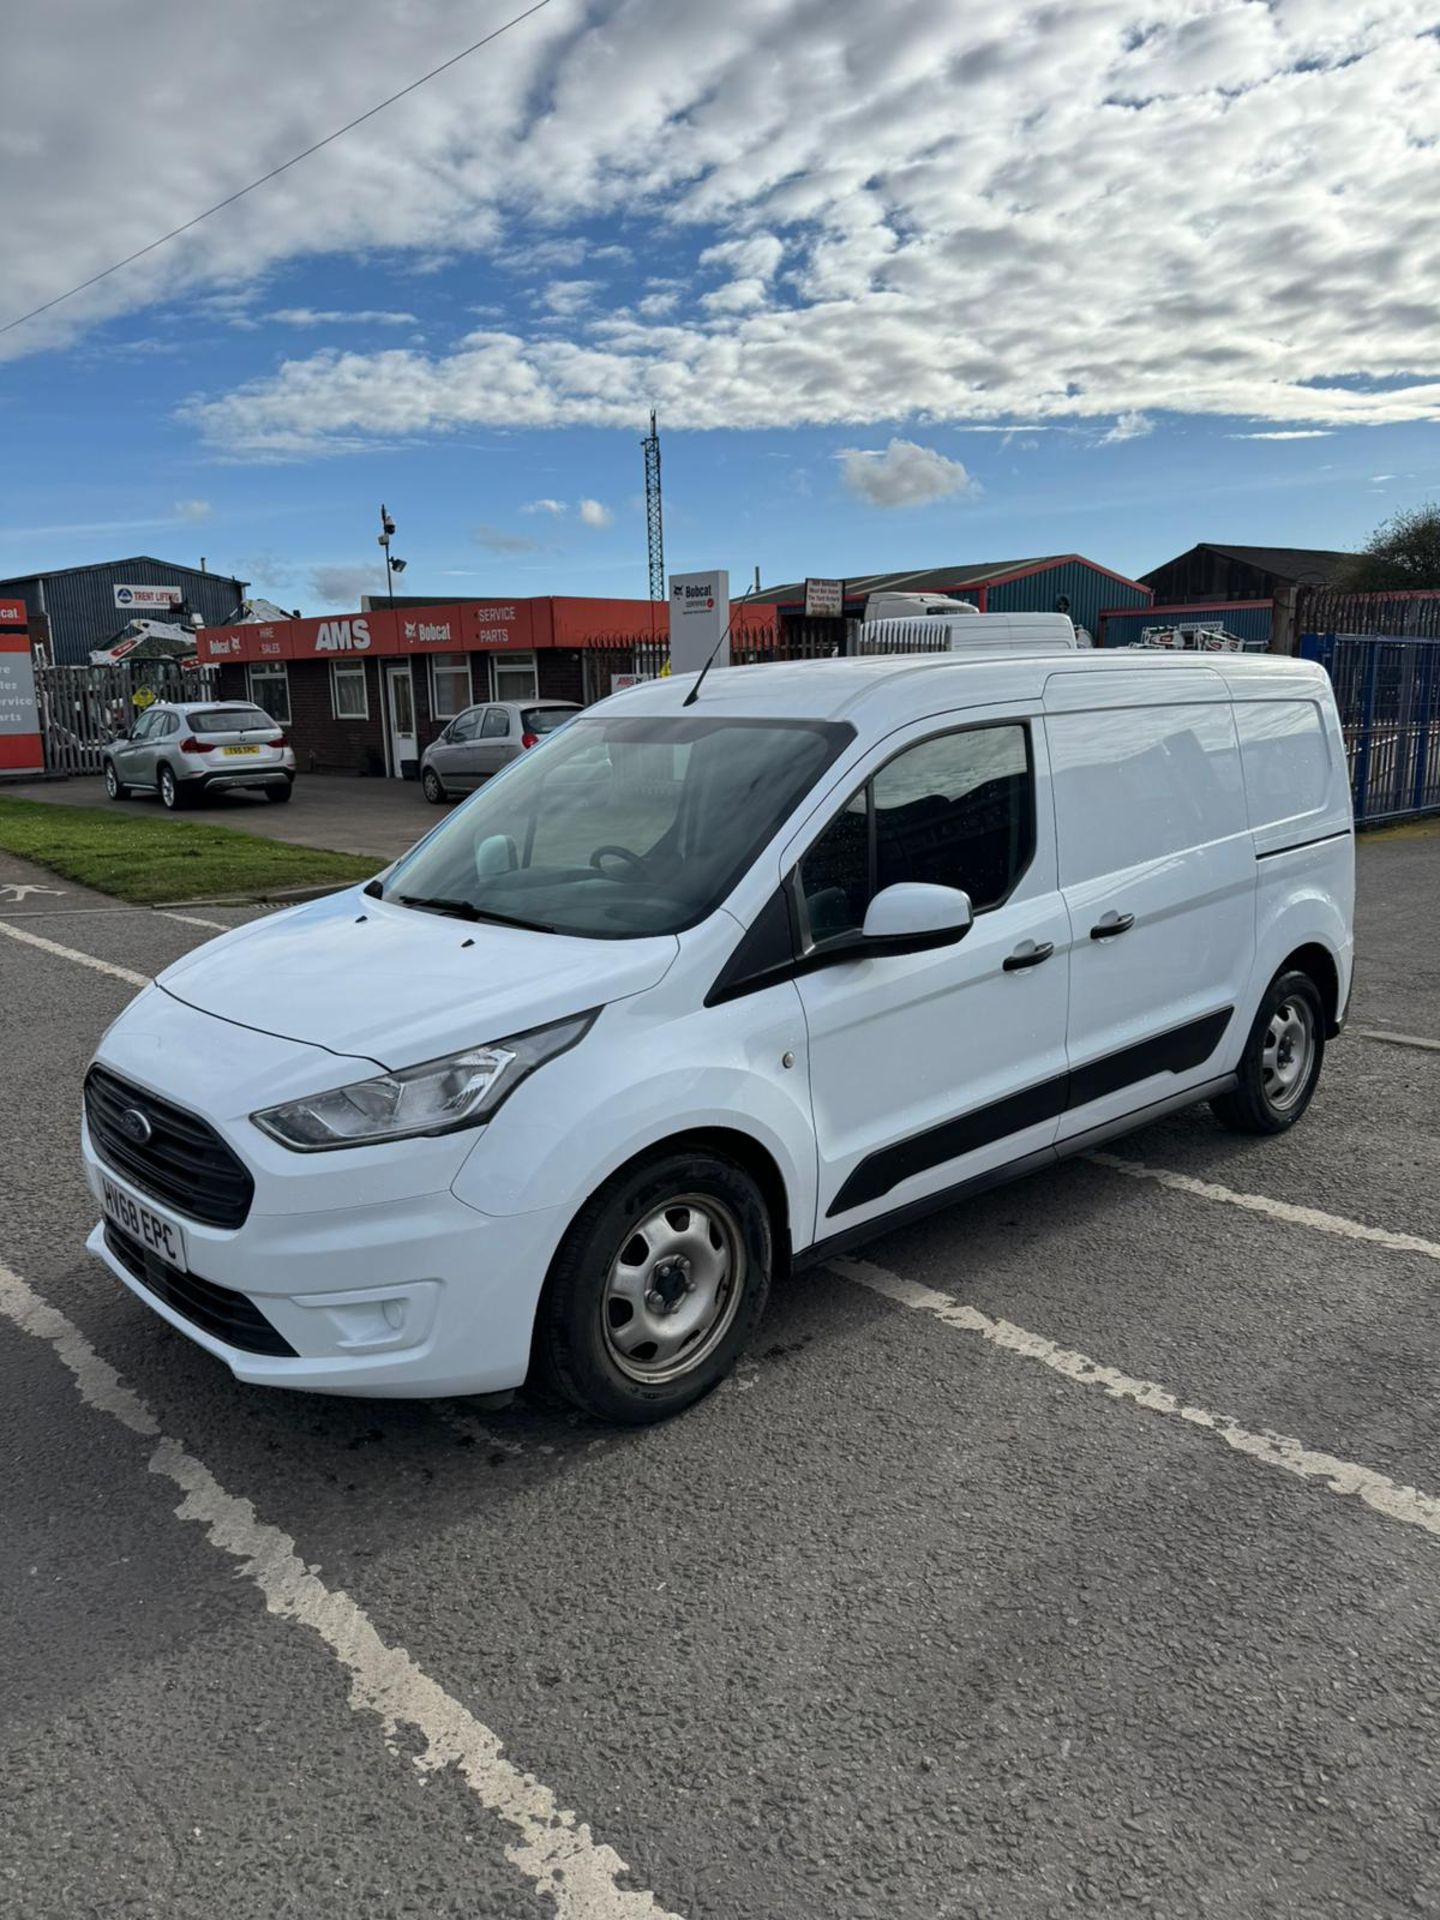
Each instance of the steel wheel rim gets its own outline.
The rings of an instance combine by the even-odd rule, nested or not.
[[[1262,1044],[1261,1067],[1262,1083],[1267,1100],[1274,1111],[1285,1112],[1297,1103],[1309,1081],[1315,1053],[1315,1029],[1312,1009],[1304,998],[1296,997],[1282,1002],[1272,1013]]]
[[[711,1195],[679,1194],[650,1209],[626,1234],[609,1267],[601,1307],[602,1332],[609,1357],[625,1377],[644,1385],[664,1385],[689,1375],[711,1356],[732,1327],[743,1295],[746,1271],[744,1243],[737,1218],[725,1203]]]

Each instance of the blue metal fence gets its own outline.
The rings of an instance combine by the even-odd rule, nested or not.
[[[1307,633],[1302,636],[1301,654],[1326,666],[1334,686],[1348,752],[1357,824],[1370,824],[1440,810],[1440,639],[1367,634]]]

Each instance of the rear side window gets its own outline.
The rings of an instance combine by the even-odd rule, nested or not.
[[[490,708],[485,715],[481,736],[483,738],[506,737],[509,732],[509,716],[503,708]]]
[[[257,729],[274,729],[277,723],[257,706],[242,707],[192,709],[187,716],[191,729],[198,734],[218,733]]]
[[[1252,826],[1260,827],[1319,810],[1325,804],[1331,780],[1331,763],[1327,738],[1318,705],[1305,699],[1238,703],[1235,712]]]
[[[814,945],[859,931],[873,893],[898,882],[917,881],[963,889],[978,913],[1001,903],[1011,892],[1032,858],[1035,839],[1034,789],[1026,727],[1019,723],[952,732],[917,744],[891,759],[850,801],[802,860],[797,874],[809,941]]]
[[[1216,703],[1049,715],[1045,723],[1050,746],[1062,887],[1178,854],[1248,830],[1238,744],[1230,704]]]

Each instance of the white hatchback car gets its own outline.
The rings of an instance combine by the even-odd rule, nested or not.
[[[167,969],[108,1030],[86,1082],[85,1169],[104,1218],[88,1243],[119,1279],[245,1381],[360,1395],[425,1396],[506,1391],[535,1372],[600,1418],[637,1423],[675,1413],[720,1381],[756,1328],[772,1277],[924,1211],[1203,1099],[1229,1127],[1274,1134],[1305,1111],[1351,990],[1353,841],[1345,752],[1326,675],[1294,660],[1024,652],[749,666],[634,688],[581,715],[457,811],[377,881],[230,932]]]
[[[155,791],[167,810],[179,810],[206,792],[248,788],[262,791],[269,801],[280,803],[290,800],[296,773],[295,754],[282,727],[269,715],[249,701],[198,700],[185,703],[154,703],[143,711],[128,734],[117,737],[107,746],[102,770],[108,797],[122,801],[133,791]]]

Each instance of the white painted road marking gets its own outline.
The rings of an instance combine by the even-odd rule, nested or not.
[[[1090,1161],[1135,1179],[1151,1181],[1171,1190],[1222,1203],[1343,1238],[1378,1245],[1393,1251],[1414,1253],[1440,1262],[1440,1244],[1417,1236],[1374,1227],[1310,1207],[1281,1201],[1264,1195],[1236,1191],[1219,1184],[1130,1161],[1100,1150],[1085,1155]]]
[[[0,934],[43,951],[112,976],[138,988],[151,985],[151,977],[117,965],[76,949],[70,948],[18,927],[0,918]]]
[[[1440,1040],[1396,1033],[1384,1030],[1350,1029],[1350,1033],[1354,1037],[1391,1045],[1423,1050],[1440,1052]]]
[[[257,1518],[251,1503],[224,1490],[200,1461],[162,1432],[156,1416],[64,1315],[41,1299],[19,1276],[0,1262],[0,1310],[17,1328],[49,1344],[71,1373],[83,1401],[155,1444],[148,1467],[182,1490],[177,1517],[201,1524],[211,1545],[241,1562],[240,1571],[260,1589],[270,1613],[297,1621],[319,1636],[349,1675],[351,1705],[379,1717],[388,1743],[400,1725],[416,1728],[427,1744],[413,1764],[428,1774],[455,1765],[478,1801],[517,1832],[505,1855],[522,1876],[553,1902],[557,1920],[677,1920],[647,1891],[629,1891],[617,1884],[629,1868],[575,1814],[558,1806],[551,1790],[504,1758],[501,1739],[423,1672],[403,1648],[386,1645],[358,1604],[344,1590],[326,1587],[302,1562],[289,1535]]]
[[[1235,1451],[1301,1479],[1316,1481],[1335,1494],[1356,1497],[1385,1517],[1423,1529],[1440,1539],[1440,1500],[1363,1466],[1311,1448],[1296,1439],[1266,1430],[1251,1431],[1231,1418],[1188,1405],[1161,1384],[1134,1377],[1009,1322],[994,1319],[947,1296],[864,1261],[836,1259],[826,1263],[844,1277],[906,1308],[926,1312],[959,1331],[976,1334],[996,1347],[1041,1364],[1076,1384],[1097,1387],[1112,1399],[1128,1401],[1146,1411],[1173,1418],[1213,1434]]]
[[[234,930],[229,924],[170,910],[160,910],[165,918],[186,924],[224,932]]]
[[[0,883],[0,895],[11,895],[17,904],[32,894],[41,894],[57,896],[64,894],[64,889],[25,883]]]

